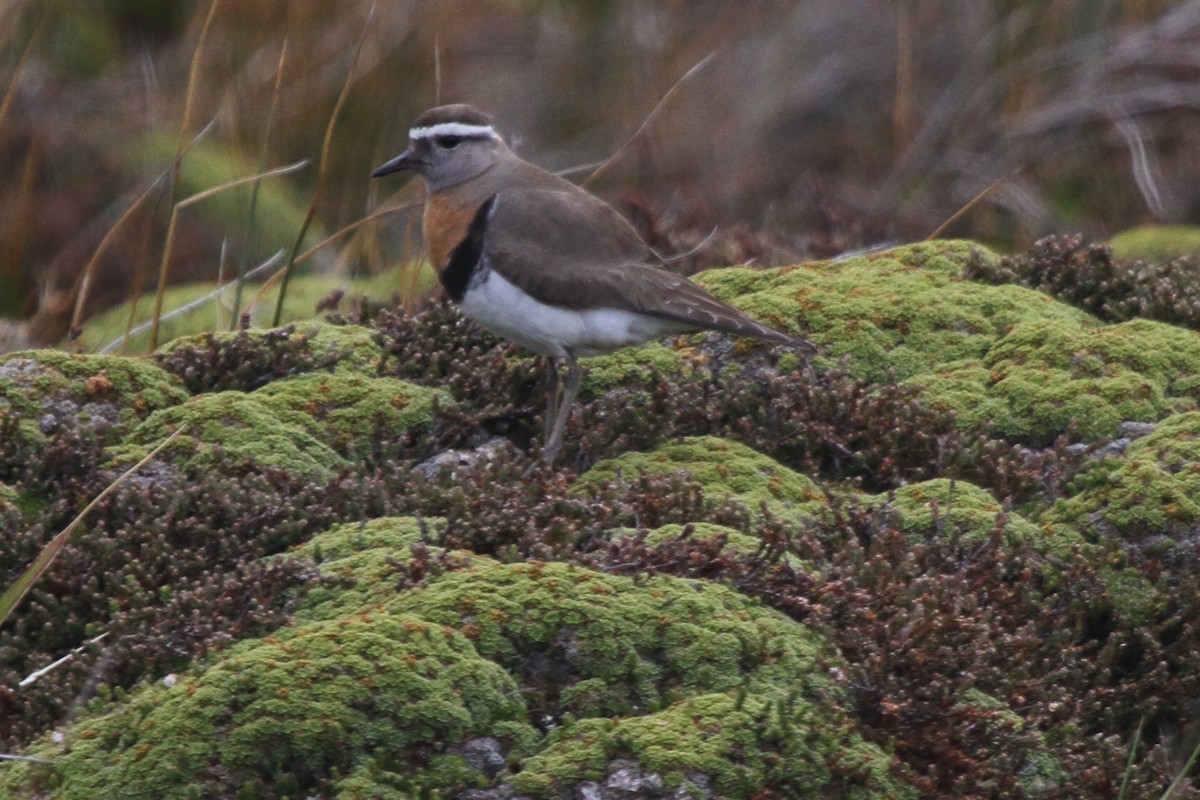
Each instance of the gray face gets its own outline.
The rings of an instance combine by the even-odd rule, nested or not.
[[[415,169],[425,180],[432,191],[468,180],[487,170],[496,160],[498,139],[493,136],[463,136],[449,133],[410,139],[410,150],[419,160]]]
[[[454,123],[444,123],[417,129],[410,132],[409,150],[375,170],[373,177],[408,169],[415,171],[423,177],[430,191],[436,191],[476,177],[491,167],[505,148],[504,144],[489,126],[465,125]]]

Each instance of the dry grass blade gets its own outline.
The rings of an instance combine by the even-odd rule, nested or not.
[[[647,116],[633,135],[580,184],[585,187],[601,175],[641,136],[668,101],[682,85],[701,70],[715,57],[716,53],[712,52],[695,64],[672,85]]]
[[[421,273],[421,263],[412,257],[416,220],[415,216],[409,216],[406,222],[402,250],[402,260],[403,270],[401,282],[401,297],[406,315],[411,316],[415,313],[418,303],[418,297]]]
[[[976,195],[947,219],[926,237],[925,241],[930,241],[939,238],[947,228],[959,219],[1002,183],[1010,179],[1020,171],[1016,170],[995,180]]]
[[[1200,758],[1200,744],[1197,744],[1191,753],[1185,765],[1180,769],[1171,783],[1166,790],[1158,800],[1171,800],[1184,784],[1196,763]]]
[[[174,169],[174,163],[153,180],[106,233],[92,255],[81,274],[75,291],[76,297],[74,310],[70,326],[70,331],[78,331],[82,321],[82,317],[94,273],[99,261],[119,232]],[[215,117],[187,143],[183,151],[178,154],[176,158],[181,158],[212,129],[216,121]]]
[[[267,160],[270,142],[278,107],[287,52],[288,39],[284,37],[277,65],[271,101],[267,116],[263,141],[260,150],[257,170],[263,170]],[[239,269],[235,294],[230,320],[230,330],[234,330],[237,325],[240,314],[245,274],[249,257],[249,248],[243,248],[239,261]],[[257,204],[261,182],[255,182],[247,211],[246,224],[243,233],[243,242],[250,243],[255,230]]]
[[[134,278],[130,293],[129,312],[124,333],[120,340],[120,353],[124,354],[133,327],[142,293],[150,250],[150,246],[153,230],[152,225],[144,225],[138,248],[136,262],[137,266],[134,274]]]
[[[77,331],[80,326],[93,275],[100,259],[123,226],[142,206],[167,175],[166,171],[152,181],[110,228],[96,248],[81,274],[70,330]]]
[[[1132,774],[1137,751],[1140,745],[1142,733],[1145,723],[1144,715],[1140,720],[1129,747],[1129,752],[1125,767],[1121,786],[1116,800],[1124,800]]]
[[[912,34],[914,10],[912,3],[906,0],[897,5],[896,44],[896,89],[892,119],[895,158],[897,162],[910,143],[912,136],[912,89],[914,82],[914,67]]]
[[[187,132],[193,112],[199,69],[208,35],[215,17],[220,0],[212,0],[197,42],[189,68],[189,75],[179,139],[174,166],[175,183],[178,183],[181,162],[185,149],[185,144],[187,140]]]
[[[16,755],[12,754],[0,754],[0,760],[19,761],[34,763],[51,764],[56,763],[51,760],[37,757]]]
[[[184,424],[150,452],[111,483],[92,500],[70,523],[45,546],[31,565],[0,597],[0,626],[4,623],[32,586],[46,571],[65,546],[74,532],[82,523],[85,518],[98,504],[160,452],[188,428]]]
[[[368,223],[385,216],[410,210],[421,204],[422,200],[414,200],[374,212],[363,218],[347,225],[330,235],[295,258],[294,263],[299,264],[304,263],[317,252],[351,232]]]
[[[329,154],[331,147],[333,132],[352,85],[356,66],[377,8],[373,2],[357,42],[345,80],[327,124],[318,167],[317,182],[310,205],[295,242],[288,262],[284,268],[272,326],[278,326],[281,319],[289,281],[293,266],[308,229],[315,215],[323,192],[328,170]]]
[[[42,160],[42,153],[37,147],[29,147],[16,184],[17,188],[9,210],[12,222],[0,229],[0,292],[9,293],[0,303],[0,311],[12,313],[16,309],[17,297],[22,286],[28,278],[25,265],[25,255],[29,242],[31,221],[38,207],[35,200],[37,179]]]
[[[173,208],[167,230],[159,272],[159,281],[151,327],[150,350],[157,348],[159,324],[162,313],[163,300],[168,279],[170,258],[172,253],[175,232],[180,212],[191,205],[208,198],[220,192],[269,177],[291,173],[306,166],[308,162],[303,160],[286,166],[244,177],[210,188],[189,197],[175,204]]]
[[[171,217],[160,266],[160,279],[156,289],[154,325],[152,329],[151,350],[155,348],[158,325],[158,317],[161,311],[166,285],[164,279],[174,236],[174,229],[177,218],[176,204],[181,172],[182,159],[186,149],[187,133],[193,113],[200,64],[208,35],[215,17],[220,0],[212,0],[194,50],[189,69],[189,75],[180,130],[180,136],[173,165],[171,191]]]
[[[176,209],[182,209],[229,189],[260,181],[265,178],[273,177],[298,171],[309,164],[306,158],[291,164],[246,176],[209,188],[190,196],[176,204]]]
[[[1141,131],[1133,119],[1128,117],[1122,118],[1113,118],[1113,124],[1126,142],[1130,154],[1131,168],[1136,185],[1147,206],[1157,219],[1163,219],[1167,214],[1162,192],[1156,179],[1152,151],[1148,151]]]
[[[434,67],[435,89],[435,106],[441,105],[442,87],[442,72],[440,42],[438,37],[435,34],[434,43]]]
[[[409,210],[419,204],[420,201],[414,201],[395,206],[393,206],[374,213],[342,228],[293,259],[292,265],[298,265],[303,263],[325,247],[367,223],[384,216]],[[263,282],[255,296],[249,305],[254,308],[263,298],[267,291],[284,277],[288,270],[288,265],[285,265]]]
[[[19,79],[24,67],[31,57],[37,44],[40,39],[50,15],[50,10],[54,4],[47,3],[43,6],[41,14],[26,46],[14,69],[7,89],[3,98],[0,102],[0,125],[2,125],[9,109],[17,87]]]
[[[83,652],[88,646],[96,644],[107,638],[111,632],[106,631],[98,635],[86,641],[86,642],[50,664],[31,673],[18,682],[18,687],[24,687],[32,684],[42,677],[52,672],[61,666],[69,662],[76,656]]]
[[[225,284],[220,284],[213,290],[160,316],[160,321],[164,322],[200,307],[209,302],[214,300],[236,283],[236,280]],[[131,318],[127,328],[123,335],[109,342],[96,351],[99,354],[107,354],[118,347],[122,347],[132,337],[152,327],[153,319],[134,325]],[[249,280],[269,270],[282,260],[284,251],[280,250],[264,262],[247,271],[242,278]]]

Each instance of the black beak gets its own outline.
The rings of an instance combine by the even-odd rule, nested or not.
[[[414,155],[410,149],[403,152],[398,156],[380,166],[371,173],[371,177],[378,177],[404,170],[409,170],[414,169],[422,162]]]

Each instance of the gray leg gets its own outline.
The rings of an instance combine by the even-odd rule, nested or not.
[[[561,391],[561,385],[557,360],[553,357],[547,357],[547,405],[543,420],[543,429],[542,444],[547,443],[554,428],[555,420],[560,407],[559,403]]]
[[[543,452],[543,458],[547,464],[553,464],[562,447],[565,428],[567,422],[580,387],[582,370],[573,356],[567,356],[568,370],[563,386],[563,391],[555,413],[553,425]]]

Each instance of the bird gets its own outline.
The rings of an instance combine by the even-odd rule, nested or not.
[[[550,383],[542,457],[551,464],[562,448],[566,425],[583,377],[578,358],[609,353],[670,335],[709,330],[751,337],[812,353],[816,349],[806,340],[759,323],[686,278],[664,268],[664,262],[616,209],[586,190],[517,156],[505,143],[489,115],[465,103],[434,107],[418,115],[408,133],[408,148],[371,172],[372,178],[410,170],[423,179],[426,191],[422,228],[424,243],[443,289],[464,316],[501,337],[548,358]],[[560,376],[560,361],[566,365],[566,377]]]

